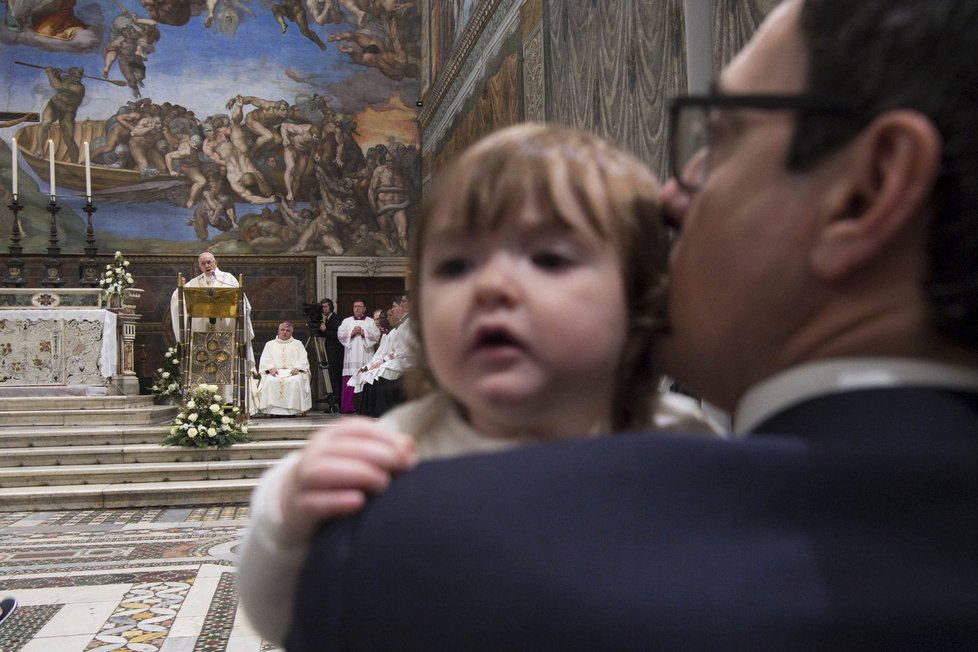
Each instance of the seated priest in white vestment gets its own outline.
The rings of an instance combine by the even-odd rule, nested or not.
[[[308,356],[304,345],[292,337],[293,327],[292,322],[284,322],[279,325],[277,338],[268,342],[263,349],[258,368],[259,378],[254,408],[259,413],[271,415],[283,415],[290,416],[303,414],[309,410],[312,404]]]

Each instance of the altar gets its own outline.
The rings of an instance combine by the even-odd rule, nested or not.
[[[104,308],[41,308],[37,309],[5,308],[0,311],[0,387],[31,386],[65,386],[70,385],[107,386],[117,367],[117,314]]]

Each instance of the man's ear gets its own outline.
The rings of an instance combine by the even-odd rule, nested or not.
[[[840,169],[845,175],[831,192],[833,196],[830,201],[831,217],[823,225],[812,250],[811,261],[816,273],[827,280],[839,280],[881,253],[910,227],[920,226],[919,221],[924,213],[939,169],[942,151],[941,137],[932,122],[921,113],[910,110],[893,110],[877,116],[846,149]]]

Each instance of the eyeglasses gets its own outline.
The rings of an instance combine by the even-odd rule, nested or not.
[[[848,119],[858,118],[859,114],[852,108],[811,95],[729,95],[711,94],[674,98],[670,103],[670,140],[669,147],[670,163],[674,176],[681,187],[689,193],[695,193],[703,186],[711,170],[711,153],[713,142],[713,126],[719,109],[792,110],[842,117]]]

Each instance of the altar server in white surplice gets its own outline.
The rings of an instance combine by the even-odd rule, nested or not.
[[[258,412],[263,414],[292,416],[302,414],[308,411],[312,406],[308,356],[304,345],[292,337],[293,327],[292,322],[284,322],[279,325],[277,338],[268,342],[263,349],[259,364],[259,373],[260,377],[255,406]]]
[[[357,406],[358,413],[365,416],[380,417],[389,410],[406,400],[402,379],[404,373],[411,365],[411,355],[418,345],[409,319],[410,305],[410,298],[406,294],[394,300],[390,313],[390,323],[394,326],[378,347],[378,351],[373,357],[365,370],[350,380],[355,389],[359,379],[361,388],[361,399]]]
[[[374,321],[367,316],[365,302],[361,300],[356,300],[353,305],[354,315],[345,319],[340,326],[337,333],[339,341],[345,348],[343,370],[341,402],[341,413],[353,413],[355,409],[353,398],[353,388],[349,386],[349,380],[360,368],[369,363],[375,347],[380,339],[380,331]]]

